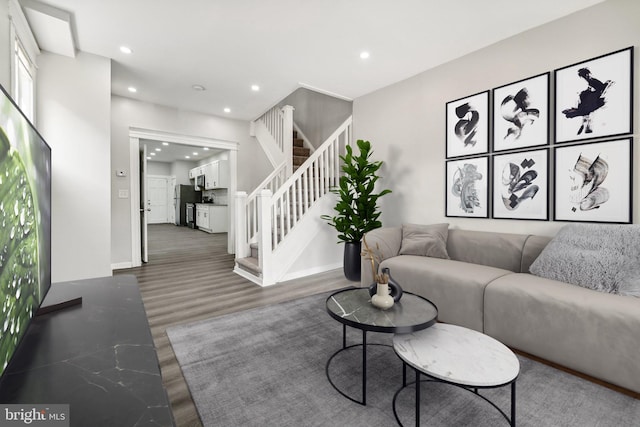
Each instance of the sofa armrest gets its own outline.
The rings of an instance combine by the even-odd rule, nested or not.
[[[365,237],[368,247],[375,252],[379,262],[392,257],[399,255],[402,241],[402,227],[382,227],[368,232]],[[373,277],[370,260],[361,255],[361,286],[368,286],[373,283]],[[361,248],[364,250],[364,243]]]

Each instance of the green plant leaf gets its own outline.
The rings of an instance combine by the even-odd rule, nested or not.
[[[343,173],[339,180],[338,187],[331,190],[340,197],[333,210],[337,212],[336,216],[322,215],[321,218],[326,221],[338,231],[338,238],[343,241],[352,242],[359,242],[365,233],[383,225],[378,219],[380,215],[377,204],[379,198],[392,192],[387,189],[375,194],[375,186],[379,178],[377,172],[382,165],[383,161],[371,161],[370,158],[372,154],[371,143],[365,140],[357,140],[356,144],[360,154],[355,154],[351,145],[345,148],[346,154],[339,157],[342,161],[341,169]]]
[[[26,170],[18,152],[10,148],[10,143],[3,129],[0,129],[0,295],[3,305],[4,323],[0,325],[0,374],[4,370],[8,359],[11,355],[39,302],[38,245],[34,202]]]

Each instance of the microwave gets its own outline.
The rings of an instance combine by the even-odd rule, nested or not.
[[[200,175],[196,177],[196,187],[204,188],[205,186],[205,175]]]

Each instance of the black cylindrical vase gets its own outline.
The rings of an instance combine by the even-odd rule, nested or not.
[[[348,280],[355,281],[360,281],[361,277],[361,242],[346,242],[344,250],[343,267],[345,276]]]

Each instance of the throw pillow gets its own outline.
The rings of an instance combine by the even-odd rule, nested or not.
[[[449,259],[446,246],[448,235],[448,223],[425,225],[409,224],[403,224],[402,229],[403,236],[400,251],[400,255],[416,255],[434,257],[438,258]]]
[[[549,243],[530,267],[530,272],[535,275],[613,294],[640,296],[640,235],[640,225],[572,224],[563,227]]]

